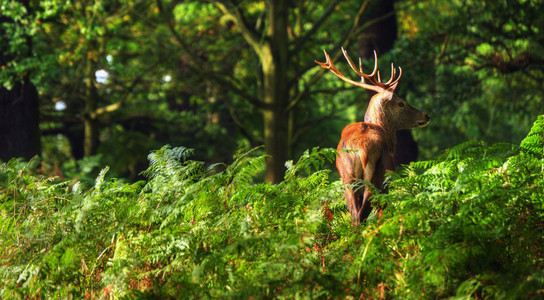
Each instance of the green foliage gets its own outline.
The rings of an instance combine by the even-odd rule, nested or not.
[[[506,142],[518,144],[523,138],[537,116],[544,113],[544,91],[541,83],[544,78],[542,66],[544,55],[544,41],[540,34],[544,29],[539,12],[544,4],[542,0],[518,0],[506,1],[484,0],[479,1],[463,0],[407,1],[397,1],[396,7],[399,23],[399,38],[394,51],[397,63],[406,71],[399,85],[399,95],[405,96],[410,103],[428,113],[433,120],[425,130],[413,130],[414,135],[420,146],[422,158],[427,159],[435,156],[446,148],[450,148],[467,140],[484,140],[489,143]]]
[[[149,154],[150,166],[145,173],[148,181],[128,184],[107,178],[108,167],[101,171],[92,187],[85,189],[79,181],[63,181],[36,175],[37,159],[26,163],[15,159],[0,166],[0,240],[1,274],[0,295],[3,299],[21,297],[64,298],[72,297],[181,298],[265,298],[340,298],[365,296],[396,298],[539,298],[544,288],[544,236],[544,185],[543,134],[544,116],[540,116],[520,146],[505,143],[490,145],[480,142],[469,142],[453,147],[437,159],[410,164],[402,174],[391,173],[388,180],[389,194],[375,195],[375,200],[386,206],[382,216],[374,215],[364,225],[354,226],[344,204],[341,182],[328,182],[329,171],[321,169],[324,163],[335,158],[333,149],[315,149],[305,152],[297,163],[288,162],[285,180],[275,185],[254,182],[254,177],[263,170],[264,158],[258,150],[240,151],[232,163],[209,165],[191,159],[192,149],[166,147]]]

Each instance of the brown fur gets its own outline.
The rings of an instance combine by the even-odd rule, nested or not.
[[[369,198],[371,192],[368,185],[360,186],[356,184],[365,184],[359,180],[363,180],[372,183],[377,189],[382,190],[386,166],[390,164],[390,145],[386,142],[387,138],[384,129],[376,124],[360,122],[346,126],[342,133],[342,138],[337,148],[339,156],[336,161],[336,165],[342,179],[342,183],[346,186],[345,193],[347,205],[353,219],[361,221],[367,218],[371,211],[371,205]]]

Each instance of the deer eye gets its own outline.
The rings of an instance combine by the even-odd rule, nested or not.
[[[400,107],[404,107],[405,105],[405,103],[403,102],[398,102],[398,106]]]

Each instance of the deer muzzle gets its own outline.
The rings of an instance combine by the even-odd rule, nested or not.
[[[427,126],[430,121],[430,117],[426,114],[424,114],[424,119],[420,121],[417,122],[417,126],[418,128]]]

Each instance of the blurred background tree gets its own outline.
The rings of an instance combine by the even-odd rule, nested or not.
[[[367,59],[371,49],[378,48],[382,70],[392,60],[404,70],[398,94],[431,116],[432,121],[428,128],[413,131],[420,146],[420,158],[429,158],[446,148],[470,139],[516,142],[521,140],[538,114],[543,114],[542,88],[542,37],[543,23],[537,12],[542,11],[542,1],[478,1],[458,0],[411,1],[332,1],[317,4],[309,1],[173,1],[169,0],[113,1],[27,1],[1,0],[1,65],[2,99],[15,99],[19,96],[3,96],[34,84],[40,101],[28,102],[35,114],[39,110],[40,130],[36,130],[38,117],[24,117],[29,129],[8,138],[8,128],[24,128],[5,117],[1,119],[0,142],[29,136],[33,143],[11,154],[0,148],[3,161],[13,156],[28,157],[40,152],[38,135],[42,135],[44,166],[65,174],[105,164],[110,165],[112,174],[134,180],[146,165],[148,152],[165,144],[182,145],[197,149],[195,159],[212,162],[228,161],[237,148],[265,145],[264,151],[271,156],[267,162],[266,181],[277,182],[283,178],[285,160],[294,159],[306,149],[314,146],[335,147],[343,127],[351,122],[362,120],[368,95],[347,85],[319,69],[313,61],[323,59],[323,48],[338,60],[341,46]],[[9,115],[24,112],[23,107],[13,107]],[[338,66],[350,74],[343,61]]]
[[[27,160],[41,153],[41,144],[39,128],[39,119],[38,96],[35,86],[30,80],[29,73],[24,68],[20,72],[11,75],[17,79],[7,81],[1,76],[3,84],[0,88],[0,160],[6,161],[13,157],[22,157]],[[5,7],[1,7],[3,12],[0,18],[0,66],[3,74],[6,68],[15,65],[17,58],[28,58],[32,56],[32,43],[30,27],[27,19],[22,18],[30,9],[28,1],[13,1],[9,11],[4,11]]]
[[[396,43],[395,55],[407,73],[400,86],[401,93],[410,99],[417,99],[432,118],[432,125],[425,129],[414,131],[422,150],[422,158],[429,158],[441,150],[467,140],[484,140],[490,142],[506,142],[519,143],[538,115],[544,113],[543,91],[544,40],[542,35],[544,24],[539,12],[544,9],[543,0],[526,1],[522,0],[508,1],[463,1],[397,1],[397,8],[400,25],[400,38]]]

